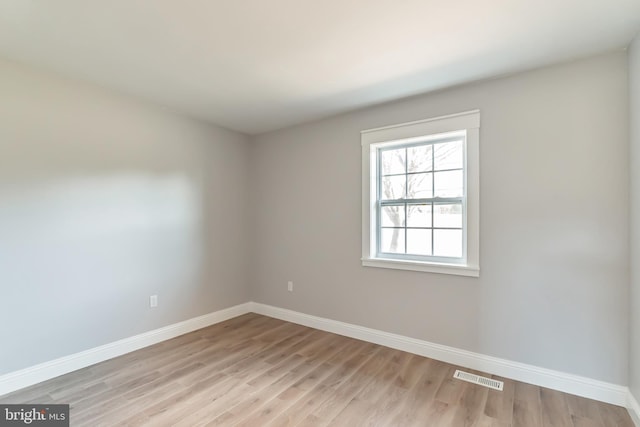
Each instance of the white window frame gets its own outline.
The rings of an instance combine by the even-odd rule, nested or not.
[[[362,265],[365,266],[479,277],[479,146],[480,114],[479,109],[462,113],[361,131],[362,157]],[[378,253],[379,228],[378,223],[378,149],[404,145],[421,141],[426,141],[446,137],[446,134],[466,135],[465,139],[463,217],[463,257],[458,259],[439,259],[435,257],[425,257],[429,260],[419,260],[409,256],[386,256]]]

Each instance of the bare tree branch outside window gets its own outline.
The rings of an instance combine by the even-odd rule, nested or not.
[[[380,152],[381,160],[380,164],[382,176],[381,181],[381,196],[383,200],[408,200],[422,198],[432,198],[437,196],[434,192],[434,164],[436,176],[439,169],[447,170],[447,165],[453,162],[457,165],[450,169],[457,169],[463,167],[457,158],[461,156],[460,145],[455,143],[441,143],[439,144],[427,144],[382,151]],[[412,215],[431,215],[432,205],[416,204],[407,205],[403,203],[399,205],[385,205],[383,212],[393,230],[389,246],[386,250],[395,253],[406,253],[405,247],[399,247],[401,234],[405,232],[406,218],[409,208]],[[457,213],[462,207],[455,205],[440,206],[441,210],[452,210],[452,213]]]

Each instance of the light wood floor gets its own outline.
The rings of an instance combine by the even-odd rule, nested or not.
[[[0,398],[0,403],[70,403],[72,426],[113,426],[117,425],[184,426],[352,426],[501,426],[634,427],[627,412],[622,408],[506,379],[503,393],[451,378],[456,366],[403,352],[254,314],[248,314],[48,381]]]

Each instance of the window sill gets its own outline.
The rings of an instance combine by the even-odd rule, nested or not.
[[[366,267],[371,267],[395,269],[445,274],[456,275],[471,277],[479,277],[479,268],[474,266],[464,265],[447,264],[429,263],[425,262],[377,258],[362,258],[362,265]]]

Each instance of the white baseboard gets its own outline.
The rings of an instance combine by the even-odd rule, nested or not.
[[[627,387],[485,355],[347,323],[324,318],[254,302],[248,302],[131,337],[0,376],[0,396],[29,386],[178,336],[205,327],[251,312],[378,344],[476,370],[589,398],[621,406],[626,406],[637,427],[640,427],[640,406]]]
[[[47,362],[0,376],[0,396],[29,386],[121,355],[206,327],[250,312],[252,303],[245,303],[228,308],[137,335]]]
[[[628,397],[627,408],[630,415],[635,424],[636,427],[640,427],[640,405],[636,399],[629,390]]]
[[[268,316],[314,328],[378,344],[476,370],[580,396],[621,406],[627,406],[629,393],[627,387],[579,376],[485,355],[364,327],[324,318],[313,316],[290,310],[252,302],[251,311]]]

